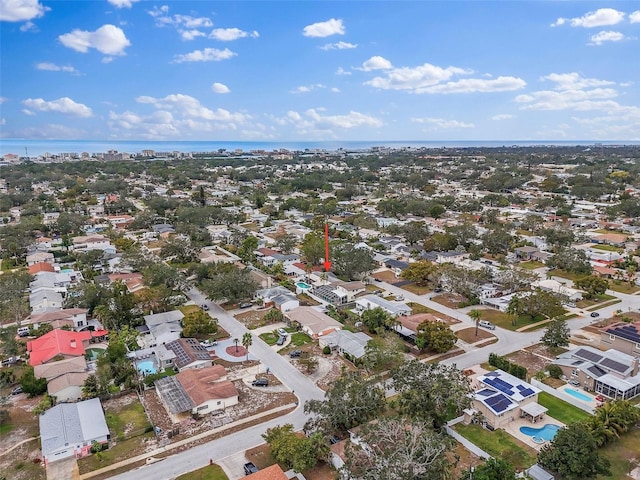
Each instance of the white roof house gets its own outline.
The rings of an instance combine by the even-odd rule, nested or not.
[[[355,300],[355,304],[356,311],[360,314],[365,311],[379,307],[381,308],[394,317],[401,315],[409,315],[412,311],[412,309],[404,303],[388,301],[375,295],[368,295],[363,297],[362,297]]]
[[[96,398],[76,403],[65,403],[54,406],[39,417],[39,423],[43,457],[46,463],[74,456],[79,457],[89,455],[92,442],[107,443],[110,437],[103,410],[99,399]]]

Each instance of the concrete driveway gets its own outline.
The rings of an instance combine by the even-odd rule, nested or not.
[[[80,477],[77,462],[75,458],[71,457],[71,458],[64,459],[49,463],[46,468],[46,474],[47,480],[79,480]]]

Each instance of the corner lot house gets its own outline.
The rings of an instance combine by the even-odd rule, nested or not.
[[[627,323],[623,322],[619,322],[608,327],[601,332],[601,344],[606,345],[613,349],[636,357],[640,357],[640,322]]]
[[[304,332],[314,339],[317,339],[334,331],[342,329],[342,324],[331,317],[317,310],[313,307],[299,307],[285,313],[285,316],[288,320],[290,324],[298,324]]]
[[[110,437],[103,410],[99,399],[96,398],[76,403],[67,403],[54,406],[39,417],[39,424],[42,447],[43,458],[46,463],[74,456],[78,458],[89,454],[92,442],[107,443]]]
[[[465,423],[469,423],[475,414],[480,413],[487,426],[494,429],[503,428],[514,419],[529,417],[534,423],[543,417],[547,409],[538,404],[537,400],[540,390],[526,382],[515,377],[501,370],[495,370],[476,378],[480,386],[474,393],[472,397],[472,409],[465,410]]]
[[[584,388],[614,399],[630,399],[640,395],[640,358],[631,356],[613,349],[608,350],[604,352],[588,346],[584,346],[565,353],[557,357],[554,363],[562,369],[564,377],[575,380]]]

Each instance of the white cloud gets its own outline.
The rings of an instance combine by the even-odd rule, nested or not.
[[[179,114],[184,118],[223,121],[234,121],[241,122],[247,119],[246,115],[239,113],[232,113],[224,109],[220,109],[212,110],[205,107],[195,98],[188,95],[180,94],[173,94],[162,98],[156,98],[148,96],[142,96],[135,98],[138,103],[153,105],[157,109],[171,110]]]
[[[623,21],[626,13],[610,8],[602,8],[595,11],[589,12],[584,15],[583,16],[569,19],[560,18],[551,26],[559,26],[569,22],[572,27],[580,27],[589,28],[615,25]]]
[[[305,26],[303,30],[303,35],[307,37],[326,37],[337,34],[342,35],[345,33],[344,25],[342,20],[333,18],[324,22],[320,22]]]
[[[552,23],[551,26],[552,27],[560,26],[565,24],[567,20],[561,17],[557,19],[556,22]]]
[[[86,53],[91,47],[106,55],[125,55],[124,49],[132,44],[126,37],[124,32],[120,28],[110,24],[106,24],[92,32],[76,29],[69,33],[63,34],[58,37],[63,45],[79,52]]]
[[[174,63],[193,62],[199,62],[220,61],[229,59],[237,55],[236,53],[226,48],[223,51],[215,48],[206,48],[202,50],[198,50],[185,54],[176,55],[174,58]]]
[[[428,117],[426,118],[411,118],[411,121],[415,123],[424,123],[432,125],[439,129],[454,129],[469,128],[473,128],[476,126],[472,123],[468,123],[455,120],[450,120],[439,118],[434,118]]]
[[[37,26],[32,22],[31,21],[27,21],[27,22],[20,26],[20,28],[19,28],[21,32],[38,32],[39,30]]]
[[[446,80],[450,79],[453,75],[470,73],[463,69],[455,67],[451,67],[443,68],[426,63],[416,67],[408,67],[394,68],[386,73],[386,77],[376,77],[364,84],[386,90],[415,90],[435,85]],[[367,63],[365,62],[365,69]]]
[[[552,73],[541,78],[541,80],[549,80],[555,83],[557,85],[553,89],[560,90],[576,90],[595,87],[607,86],[615,84],[615,82],[604,80],[589,78],[584,78],[576,72],[562,74]]]
[[[631,23],[640,23],[640,9],[629,14],[629,19]]]
[[[353,49],[357,48],[357,44],[348,43],[348,42],[341,41],[339,42],[333,43],[329,43],[319,47],[321,49],[326,51],[329,50],[336,50]]]
[[[511,91],[518,90],[526,86],[526,82],[521,78],[509,76],[501,76],[494,79],[463,79],[451,82],[443,83],[422,88],[416,88],[414,93],[438,93],[442,94],[465,93],[485,93]]]
[[[46,101],[41,98],[32,99],[30,98],[23,101],[23,105],[32,111],[34,110],[42,112],[55,112],[82,117],[91,117],[93,114],[92,110],[84,104],[77,103],[68,97],[63,97],[56,100],[50,101]]]
[[[223,94],[230,93],[230,89],[225,85],[221,83],[217,82],[213,83],[211,88],[214,93]]]
[[[392,63],[388,60],[381,56],[373,56],[364,62],[360,70],[364,71],[381,70],[387,70],[393,68]]]
[[[333,93],[339,93],[341,92],[339,88],[335,87],[333,87],[329,90]]]
[[[172,25],[188,29],[199,28],[207,28],[213,26],[213,22],[207,17],[195,17],[187,15],[183,15],[177,14],[173,16],[162,15],[168,11],[168,7],[167,10],[153,10],[154,13],[148,12],[156,18],[156,22],[159,26],[166,25]],[[155,15],[158,11],[161,14]]]
[[[325,85],[321,84],[311,84],[313,85],[304,86],[300,86],[290,91],[290,93],[298,94],[301,93],[307,93],[317,89],[325,89],[326,87]]]
[[[22,113],[29,116],[34,116],[37,115],[33,112],[27,109],[22,109]]]
[[[59,66],[53,63],[47,62],[42,62],[35,65],[36,70],[53,71],[59,71],[69,73],[79,73],[74,67],[70,66]]]
[[[498,121],[508,120],[514,118],[514,115],[510,114],[498,114],[491,117],[491,120]]]
[[[141,0],[108,0],[109,3],[113,5],[117,8],[131,8],[133,4],[134,3],[139,1]]]
[[[189,41],[194,39],[198,37],[205,37],[206,35],[205,33],[200,31],[196,29],[191,29],[189,30],[184,30],[180,31],[181,38],[184,40]]]
[[[307,136],[309,138],[337,138],[334,130],[342,130],[356,128],[365,126],[377,128],[383,126],[383,122],[378,118],[355,111],[351,111],[347,114],[341,115],[326,115],[323,108],[308,109],[302,113],[294,111],[288,111],[284,117],[271,117],[274,123],[281,126],[292,125],[298,134]]]
[[[147,10],[147,13],[153,17],[156,18],[167,14],[170,8],[166,5],[164,5],[160,7],[154,6],[152,10]]]
[[[6,102],[7,100],[7,98],[5,97],[0,97],[0,105]]]
[[[0,0],[0,21],[18,22],[22,21],[26,21],[42,17],[50,8],[40,4],[38,0]]]
[[[233,41],[242,38],[248,37],[255,38],[259,38],[259,33],[256,31],[251,32],[247,32],[237,28],[217,28],[212,31],[209,37],[220,41]]]
[[[590,39],[589,45],[594,45],[598,46],[603,44],[605,42],[617,42],[621,41],[625,39],[625,37],[622,33],[613,31],[601,31],[596,34],[591,36]]]
[[[351,75],[352,75],[352,72],[347,71],[342,68],[343,67],[338,67],[338,69],[336,71],[336,75],[346,76]]]

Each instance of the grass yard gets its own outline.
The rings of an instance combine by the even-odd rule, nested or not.
[[[110,408],[108,402],[105,408],[105,418],[110,431],[113,437],[119,440],[123,440],[128,437],[135,436],[144,433],[144,430],[150,426],[141,403],[137,399],[126,405],[115,408]]]
[[[313,340],[306,334],[302,332],[298,332],[291,334],[291,344],[296,345],[294,346],[299,347],[313,342]]]
[[[628,294],[633,294],[640,291],[640,287],[635,285],[631,285],[627,282],[623,282],[615,280],[609,283],[609,289],[610,289],[619,293]]]
[[[143,435],[122,441],[111,447],[107,450],[79,459],[78,463],[80,474],[82,474],[96,470],[131,457],[133,451],[138,451],[145,439],[152,439],[156,436],[152,431]]]
[[[514,331],[519,328],[528,324],[523,321],[518,321],[516,326],[512,325],[512,316],[506,313],[502,312],[498,310],[490,309],[479,309],[482,313],[480,320],[485,320],[490,322],[494,324],[499,327]]]
[[[495,338],[495,336],[485,329],[479,327],[477,331],[477,336],[475,335],[476,331],[475,327],[470,327],[455,332],[457,337],[461,340],[467,343],[474,343],[486,339]]]
[[[213,464],[176,477],[176,480],[228,480],[227,476],[220,466]]]
[[[12,424],[8,423],[4,423],[0,424],[0,435],[6,434],[10,432],[14,427]]]
[[[401,288],[417,295],[422,295],[427,294],[432,292],[432,288],[428,286],[420,286],[414,283],[410,283],[410,284],[403,285]]]
[[[545,266],[543,263],[531,260],[532,261],[528,261],[520,263],[517,265],[520,267],[527,270],[533,270],[544,267]]]
[[[617,300],[618,299],[614,296],[606,294],[601,295],[597,295],[596,298],[588,299],[583,299],[577,302],[576,305],[579,308],[586,308],[606,302],[613,300]]]
[[[616,298],[616,299],[601,303],[594,306],[585,310],[589,311],[594,311],[619,303],[623,302],[622,301],[621,299]]]
[[[411,314],[414,315],[423,313],[427,313],[432,314],[442,320],[450,324],[460,323],[460,321],[443,313],[437,311],[421,304],[414,302],[408,302],[407,304],[412,310]]]
[[[537,452],[512,436],[503,430],[490,431],[479,425],[464,425],[460,423],[454,427],[457,432],[486,452],[497,458],[501,458],[508,461],[518,469],[522,470],[527,468],[536,463]]]
[[[269,345],[272,346],[276,344],[278,339],[278,335],[277,335],[272,332],[266,332],[259,335],[259,337]]]
[[[561,270],[549,270],[547,274],[548,277],[553,276],[568,279],[574,281],[583,278],[588,275],[582,273],[578,274]]]
[[[592,245],[591,248],[598,250],[614,252],[619,253],[623,253],[624,249],[609,245],[603,244],[599,244],[595,245]]]
[[[191,313],[196,312],[202,310],[200,306],[196,305],[183,305],[185,306],[180,306],[178,309],[186,316]]]
[[[637,461],[639,456],[638,453],[638,447],[640,444],[640,429],[636,428],[622,435],[619,440],[615,441],[604,447],[600,451],[611,463],[611,467],[612,477],[596,477],[599,479],[611,478],[618,479],[628,478],[627,474],[630,470],[631,461],[635,459]]]
[[[538,396],[538,403],[548,409],[547,414],[567,425],[571,423],[577,422],[585,420],[591,416],[590,414],[564,401],[553,396],[546,392],[540,392]]]

